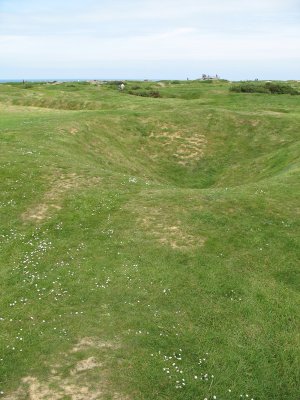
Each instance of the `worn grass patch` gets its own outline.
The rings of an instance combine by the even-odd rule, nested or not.
[[[100,180],[99,178],[87,178],[83,176],[80,176],[75,173],[69,173],[71,174],[55,175],[46,178],[49,187],[43,196],[40,203],[30,207],[22,215],[23,221],[34,221],[39,222],[45,219],[50,216],[53,212],[58,211],[62,209],[62,205],[65,195],[70,191],[76,189],[87,187],[91,185],[99,184]]]
[[[164,151],[173,155],[179,164],[184,166],[188,165],[192,165],[196,163],[204,154],[205,148],[207,142],[205,136],[199,133],[192,131],[188,128],[178,130],[175,124],[165,124],[161,126],[158,126],[150,132],[150,139],[156,140],[164,147]]]
[[[33,376],[27,376],[22,378],[20,387],[14,392],[5,398],[9,400],[21,400],[25,399],[36,400],[40,400],[53,399],[58,400],[67,398],[73,400],[84,400],[88,399],[95,400],[107,399],[109,398],[117,400],[127,400],[128,397],[116,392],[110,387],[109,378],[109,372],[106,360],[108,356],[112,357],[113,348],[118,348],[117,344],[109,342],[102,342],[96,338],[83,338],[77,343],[69,353],[66,353],[61,356],[61,363],[52,365],[49,373],[45,379],[40,379]],[[96,352],[98,356],[83,357],[86,352]]]

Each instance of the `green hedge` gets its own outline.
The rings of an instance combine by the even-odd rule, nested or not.
[[[256,93],[279,94],[284,94],[299,95],[300,93],[290,85],[284,83],[272,82],[259,83],[249,82],[246,82],[230,87],[230,91],[240,93]]]

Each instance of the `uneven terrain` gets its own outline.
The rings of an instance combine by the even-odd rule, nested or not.
[[[298,95],[230,92],[230,82],[191,81],[125,82],[125,91],[119,91],[117,82],[96,82],[0,84],[0,172],[1,176],[0,209],[1,226],[0,239],[0,398],[8,400],[101,400],[211,399],[299,400],[299,305],[299,197],[299,157],[300,103]],[[289,82],[298,90],[299,82]]]

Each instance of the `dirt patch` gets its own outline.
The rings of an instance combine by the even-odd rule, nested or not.
[[[98,361],[94,358],[96,357],[89,357],[88,359],[82,360],[77,363],[75,367],[76,368],[71,371],[71,375],[75,375],[76,373],[85,371],[93,369],[97,367],[99,367],[103,364],[96,362]]]
[[[4,398],[6,400],[22,400],[26,399],[31,400],[62,400],[67,398],[73,400],[98,400],[103,399],[104,392],[100,390],[91,390],[88,386],[75,384],[69,379],[61,379],[57,377],[52,377],[46,382],[41,382],[35,377],[29,377],[31,376],[22,379],[22,386],[13,394]]]
[[[128,230],[128,235],[133,235],[137,234],[139,238],[145,235],[150,240],[155,241],[162,245],[170,247],[173,249],[188,250],[198,248],[204,246],[206,239],[203,232],[195,229],[189,222],[192,213],[198,213],[203,207],[203,199],[197,191],[191,190],[181,191],[165,189],[147,189],[144,191],[140,192],[139,196],[128,202],[125,207],[131,217],[135,222],[132,228]]]
[[[196,131],[193,131],[189,129],[180,129],[179,131],[177,126],[170,124],[163,124],[154,129],[150,134],[150,139],[158,141],[164,147],[166,151],[171,153],[175,158],[178,164],[186,166],[193,164],[203,157],[207,142],[205,136]]]
[[[85,350],[92,347],[93,348],[99,349],[103,348],[112,349],[116,349],[120,347],[117,343],[113,342],[106,341],[102,341],[97,338],[89,337],[84,337],[86,338],[82,338],[72,349],[71,352],[76,352],[80,351]]]
[[[96,338],[82,338],[79,342],[69,353],[64,354],[65,359],[59,366],[57,363],[46,380],[40,380],[36,377],[30,376],[24,377],[19,388],[12,394],[4,397],[5,400],[62,400],[66,399],[75,400],[98,400],[110,398],[117,400],[130,400],[127,396],[113,390],[110,386],[107,366],[105,362],[105,356],[100,362],[101,352],[97,351],[97,355],[77,361],[75,367],[70,367],[69,363],[74,357],[73,353],[79,351],[98,349],[103,348],[111,350],[119,346],[111,342],[104,342]],[[60,369],[63,373],[58,373]]]
[[[266,115],[277,116],[279,117],[285,114],[284,112],[276,111],[266,110],[264,110],[259,113],[262,115]]]
[[[47,384],[43,384],[39,382],[37,378],[28,376],[22,379],[22,385],[17,391],[3,399],[8,400],[20,400],[24,399],[35,400],[57,400],[62,399],[62,394],[51,390]]]
[[[72,400],[88,400],[86,399],[93,400],[97,400],[103,399],[103,394],[101,391],[91,392],[88,387],[84,386],[80,387],[76,385],[67,385],[64,387],[64,391],[65,395],[69,396]]]
[[[28,388],[28,392],[29,398],[33,400],[46,399],[51,399],[55,400],[61,398],[60,394],[55,392],[51,391],[48,385],[40,383],[35,377],[27,377],[22,379],[22,381]]]
[[[100,181],[98,177],[88,178],[78,175],[75,173],[71,173],[69,174],[63,174],[56,176],[52,176],[49,183],[49,189],[45,193],[40,203],[30,207],[27,211],[22,214],[22,219],[25,221],[34,221],[38,222],[42,221],[51,215],[55,211],[62,209],[62,202],[67,192],[73,189],[86,187],[90,186],[95,185]]]
[[[180,250],[188,249],[192,247],[200,247],[204,245],[205,241],[203,237],[190,234],[186,228],[180,220],[173,221],[173,218],[167,214],[163,214],[160,210],[156,210],[152,209],[147,211],[147,216],[139,219],[138,221],[143,230],[146,230],[148,235],[154,237],[156,241],[173,249],[182,249]]]
[[[70,125],[65,125],[61,126],[58,130],[61,134],[67,134],[76,135],[80,130],[81,129],[80,124],[76,123],[72,122],[74,123],[68,124]]]

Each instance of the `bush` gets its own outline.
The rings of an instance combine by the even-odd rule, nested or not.
[[[269,82],[265,84],[266,88],[273,94],[290,94],[295,95],[300,93],[297,90],[290,86],[286,84],[276,83]]]
[[[149,97],[160,98],[161,96],[161,95],[159,91],[150,91],[149,93],[148,91],[148,95]]]
[[[129,94],[138,96],[145,97],[160,98],[161,96],[160,92],[158,91],[138,91],[140,92],[136,91],[130,90],[128,92]]]
[[[21,85],[21,88],[26,89],[30,89],[34,87],[34,85],[30,83],[25,83],[25,85],[24,83],[22,87]]]
[[[243,84],[232,86],[230,89],[230,91],[234,92],[243,93],[269,93],[268,89],[263,85],[260,85],[252,83],[241,83]]]
[[[230,91],[240,93],[256,93],[279,94],[285,94],[298,95],[300,94],[297,90],[287,84],[274,82],[259,83],[245,82],[231,87],[230,86]]]
[[[116,80],[114,81],[107,81],[106,84],[110,86],[118,86],[122,84],[123,83],[125,82]]]

